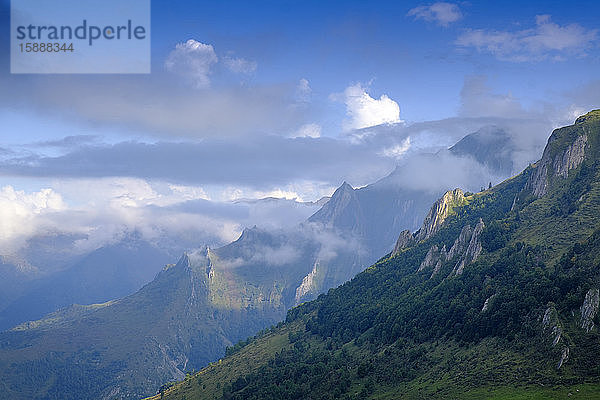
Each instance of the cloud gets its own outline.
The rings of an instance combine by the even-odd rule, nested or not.
[[[467,190],[477,192],[490,181],[497,183],[501,180],[506,178],[505,176],[497,175],[470,157],[458,157],[446,151],[435,154],[425,154],[419,153],[407,158],[397,168],[392,176],[392,181],[404,189],[436,193],[458,187]]]
[[[526,112],[518,100],[513,97],[510,93],[503,94],[493,93],[492,89],[487,85],[487,77],[483,75],[474,75],[466,77],[460,93],[461,103],[461,107],[458,115],[472,117],[492,117],[521,118],[526,116]]]
[[[46,119],[61,118],[76,126],[111,131],[143,132],[144,136],[151,136],[170,139],[177,138],[236,137],[272,134],[287,134],[291,127],[303,125],[311,115],[311,107],[294,107],[295,84],[229,86],[213,89],[193,90],[188,86],[173,84],[172,76],[128,76],[111,75],[87,77],[83,76],[32,76],[27,79],[14,75],[0,75],[0,85],[4,90],[0,91],[0,107],[13,108],[15,104],[20,104],[32,114]]]
[[[549,15],[537,15],[536,20],[536,27],[518,31],[497,31],[480,29],[468,30],[459,36],[455,43],[459,46],[465,48],[474,48],[481,53],[489,53],[500,60],[514,62],[524,62],[541,61],[547,59],[559,61],[565,60],[568,55],[586,56],[586,50],[596,42],[598,37],[598,30],[588,30],[577,24],[572,24],[561,26],[552,22]]]
[[[48,188],[36,192],[28,193],[15,189],[11,186],[5,186],[0,189],[0,247],[3,251],[0,254],[5,254],[16,247],[23,245],[28,237],[41,232],[46,232],[51,229],[51,224],[48,223],[48,216],[64,209],[65,205],[61,196],[53,190]]]
[[[205,88],[210,86],[210,74],[212,65],[218,62],[218,58],[212,45],[203,43],[190,39],[184,43],[178,43],[172,52],[168,56],[165,62],[165,66],[168,71],[178,74],[192,81],[196,88]]]
[[[399,159],[409,150],[411,146],[411,141],[409,136],[400,143],[387,148],[383,149],[381,153],[384,157]]]
[[[312,88],[311,88],[308,80],[304,78],[302,78],[298,83],[296,90],[295,96],[297,101],[300,102],[309,102],[312,94]]]
[[[71,148],[91,144],[100,140],[100,138],[96,135],[70,135],[72,136],[67,136],[61,139],[44,141],[37,142],[32,144],[32,146],[39,147],[66,148]]]
[[[414,16],[415,20],[421,19],[430,22],[434,22],[441,26],[446,27],[462,18],[462,14],[458,6],[455,4],[443,2],[438,2],[428,6],[419,6],[409,10],[407,16]]]
[[[245,226],[259,225],[264,228],[276,229],[300,223],[317,210],[318,205],[311,203],[301,203],[294,200],[277,199],[239,200],[234,202],[206,200],[208,196],[202,187],[177,185],[162,182],[131,178],[103,178],[99,179],[77,179],[61,180],[53,183],[54,188],[27,193],[7,186],[0,189],[0,255],[16,254],[31,241],[46,237],[63,236],[65,242],[58,251],[67,251],[73,254],[80,254],[119,240],[130,232],[137,232],[144,239],[175,253],[206,244],[213,246],[223,245],[237,238]]]
[[[257,67],[257,62],[247,60],[243,58],[237,58],[229,56],[223,57],[223,62],[227,68],[231,71],[235,73],[244,74],[251,74],[256,71]]]
[[[388,124],[402,122],[400,119],[400,109],[399,105],[385,94],[381,95],[379,99],[373,99],[359,83],[346,88],[343,94],[335,94],[331,96],[332,100],[345,102],[346,108],[346,112],[349,118],[344,124],[344,128],[347,130],[364,128],[384,124]]]
[[[309,123],[311,124],[306,124],[300,127],[291,137],[296,138],[308,137],[309,138],[319,138],[321,135],[321,126],[317,124],[313,123]]]
[[[75,148],[65,154],[50,156],[35,154],[13,157],[6,157],[0,161],[0,174],[25,177],[75,178],[126,177],[167,181],[174,184],[248,187],[263,191],[300,181],[331,183],[344,179],[361,184],[369,183],[393,167],[393,161],[377,155],[379,149],[368,144],[355,145],[346,140],[321,137],[286,138],[278,136],[255,137],[253,141],[213,139],[200,142],[159,142],[155,143],[125,142]]]

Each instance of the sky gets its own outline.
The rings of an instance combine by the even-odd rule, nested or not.
[[[461,173],[465,163],[451,163],[458,171],[411,160],[447,148],[464,136],[488,125],[503,126],[521,148],[515,162],[522,167],[538,158],[552,129],[571,123],[579,115],[600,106],[600,4],[592,1],[465,2],[375,1],[151,1],[151,74],[10,74],[9,1],[0,1],[0,254],[18,251],[30,237],[67,232],[85,236],[77,245],[87,250],[135,229],[150,238],[185,234],[191,241],[221,243],[234,239],[247,224],[276,225],[300,222],[318,207],[309,203],[330,195],[344,180],[358,188],[382,178],[399,166],[410,177],[412,164],[432,175],[430,191],[452,184],[472,190],[482,184]],[[287,201],[253,202],[262,197],[278,197]],[[408,178],[402,185],[416,184]]]

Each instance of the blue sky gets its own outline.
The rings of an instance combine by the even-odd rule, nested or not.
[[[467,134],[488,125],[502,126],[522,146],[517,165],[536,160],[552,128],[570,123],[578,114],[600,106],[600,4],[592,1],[467,2],[331,1],[152,1],[152,73],[148,75],[13,75],[9,74],[9,2],[2,0],[0,10],[0,188],[4,188],[0,199],[13,208],[14,225],[3,227],[2,241],[54,228],[51,220],[37,221],[45,212],[86,214],[92,208],[100,209],[95,220],[74,219],[73,226],[86,232],[114,223],[115,214],[127,221],[126,229],[139,229],[143,219],[153,217],[148,210],[198,199],[215,202],[270,196],[315,200],[332,192],[344,179],[359,187],[381,178],[398,166],[409,169],[410,157],[448,147]],[[242,222],[201,216],[219,226],[214,237],[231,238],[239,231]],[[456,173],[448,184],[476,189],[482,183],[471,175]],[[26,215],[31,226],[25,233],[16,228],[24,223],[17,215]],[[432,175],[445,172],[431,168]]]

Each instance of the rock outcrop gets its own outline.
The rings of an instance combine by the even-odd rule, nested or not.
[[[478,257],[482,251],[482,247],[480,237],[483,230],[485,226],[481,217],[478,223],[473,230],[469,240],[469,243],[465,251],[462,255],[461,259],[457,263],[453,271],[454,275],[461,275],[463,271],[465,266],[474,262]]]
[[[553,347],[561,346],[560,357],[557,365],[557,369],[560,369],[564,363],[568,360],[570,350],[563,337],[564,330],[557,311],[554,305],[549,305],[544,312],[542,319],[542,328],[544,333],[548,335]]]
[[[470,225],[465,225],[461,231],[460,235],[457,238],[453,244],[448,254],[448,258],[451,259],[458,255],[458,254],[462,254],[469,244],[470,239],[472,235],[472,230]]]
[[[489,308],[492,301],[496,296],[496,294],[494,294],[486,299],[482,307],[481,311],[482,313],[487,311]]]
[[[438,266],[438,271],[443,261],[447,260],[447,251],[444,245],[440,251],[437,245],[433,245],[429,250],[425,258],[421,264],[418,270],[419,272],[423,270],[434,266]]]
[[[442,197],[434,203],[424,221],[422,226],[416,234],[416,241],[427,240],[435,234],[454,208],[465,203],[465,199],[463,191],[459,188],[446,192]]]
[[[586,330],[587,333],[592,330],[595,325],[593,321],[596,316],[598,312],[600,300],[600,290],[597,288],[591,288],[586,294],[585,299],[580,309],[581,315],[581,328]]]
[[[579,118],[575,125],[555,130],[549,139],[541,160],[536,163],[526,185],[526,190],[530,190],[538,198],[544,196],[547,192],[550,181],[553,177],[557,177],[566,178],[570,170],[576,168],[583,162],[585,155],[585,149],[588,142],[588,138],[583,129],[578,129],[578,125],[585,121]]]
[[[418,269],[419,272],[434,266],[431,277],[435,276],[439,271],[444,263],[453,260],[458,260],[449,276],[457,275],[461,275],[465,267],[475,261],[481,253],[482,247],[480,237],[485,225],[481,218],[473,230],[469,225],[465,225],[449,251],[447,251],[445,245],[441,249],[436,245],[431,246],[425,258],[420,265]]]
[[[414,235],[409,230],[405,230],[400,233],[393,251],[392,256],[399,254],[402,250],[411,246],[421,241],[426,240],[433,236],[440,228],[444,222],[451,213],[453,209],[466,203],[463,191],[458,188],[447,192],[439,199],[434,203],[429,212],[425,218],[421,227]]]
[[[316,282],[315,281],[318,271],[319,261],[317,260],[314,264],[311,272],[304,277],[299,287],[297,287],[295,295],[295,303],[296,305],[300,304],[305,295],[309,294],[311,291],[316,289],[315,286]]]
[[[404,249],[411,246],[415,241],[413,236],[411,232],[409,230],[405,230],[400,233],[400,234],[397,240],[394,248],[392,253],[392,257],[398,254]]]

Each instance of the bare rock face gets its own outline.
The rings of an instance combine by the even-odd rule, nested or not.
[[[442,262],[446,261],[447,257],[446,247],[444,245],[440,251],[437,245],[433,245],[428,252],[424,260],[420,265],[418,270],[419,272],[427,268],[435,266],[439,264],[440,268]]]
[[[562,158],[558,157],[554,159],[553,168],[556,175],[566,178],[568,175],[569,170],[576,168],[583,162],[585,154],[585,146],[587,145],[588,139],[587,135],[583,135],[578,137],[572,145],[568,147],[562,155]]]
[[[482,313],[487,311],[489,308],[491,303],[496,296],[496,294],[494,294],[486,299],[481,310]]]
[[[457,188],[444,194],[441,199],[437,200],[433,205],[425,219],[422,226],[416,235],[416,241],[426,240],[433,236],[439,229],[442,224],[446,219],[454,207],[459,206],[465,203],[464,194],[462,190]]]
[[[475,261],[481,253],[482,247],[480,237],[485,225],[481,218],[473,230],[469,225],[465,225],[449,251],[447,251],[445,245],[441,249],[436,245],[431,246],[427,254],[417,270],[419,272],[429,268],[434,267],[431,277],[435,276],[439,271],[444,263],[453,260],[457,260],[454,268],[450,276],[461,275],[465,267]]]
[[[297,287],[295,297],[295,304],[297,305],[301,303],[301,301],[305,295],[316,289],[315,286],[316,282],[315,281],[318,271],[319,261],[317,260],[314,264],[312,269],[310,273],[304,277],[299,287]]]
[[[481,217],[478,223],[473,230],[468,246],[460,261],[457,264],[455,268],[455,275],[461,275],[463,271],[465,266],[474,262],[478,257],[481,254],[482,248],[480,237],[482,232],[485,226]]]
[[[569,144],[565,148],[564,139],[560,136],[568,134],[564,129],[573,127],[569,127],[554,131],[549,140],[541,160],[533,166],[535,169],[529,178],[525,188],[531,191],[538,198],[544,196],[547,192],[550,178],[554,176],[559,177],[566,178],[570,170],[576,168],[583,162],[585,155],[585,148],[588,142],[588,138],[586,134],[580,134]]]
[[[455,241],[448,254],[448,259],[451,259],[458,255],[463,253],[466,248],[468,247],[469,241],[472,235],[472,228],[468,224],[463,227],[459,236]]]
[[[400,233],[400,234],[397,240],[396,244],[392,253],[392,257],[398,254],[404,249],[412,245],[415,241],[412,234],[409,230],[405,230]]]
[[[581,328],[586,330],[587,333],[592,330],[595,325],[593,320],[598,312],[600,300],[600,292],[598,288],[591,288],[586,294],[585,299],[580,309],[581,313]]]
[[[542,328],[544,333],[548,335],[553,347],[560,345],[562,348],[559,361],[557,365],[557,369],[560,369],[564,363],[569,359],[569,348],[565,343],[563,336],[563,327],[556,309],[553,305],[549,305],[544,312],[542,319]]]
[[[409,230],[405,230],[400,233],[393,251],[392,256],[399,254],[402,250],[419,242],[431,238],[439,230],[441,226],[450,214],[453,208],[463,205],[466,201],[462,190],[458,188],[451,191],[446,192],[443,196],[434,203],[429,212],[425,218],[421,227],[414,235]],[[419,270],[426,268],[422,266]]]

